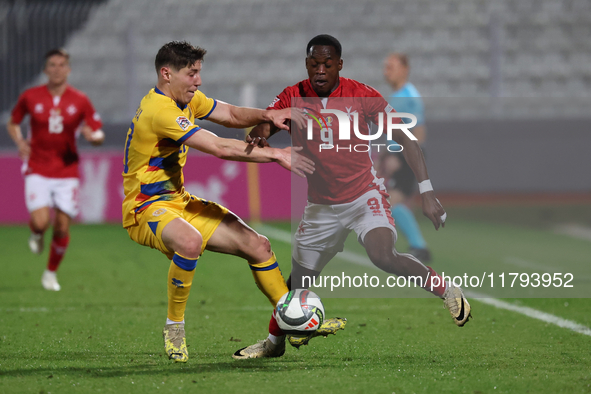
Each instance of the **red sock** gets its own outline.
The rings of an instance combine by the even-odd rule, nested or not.
[[[447,287],[447,285],[444,281],[442,277],[434,271],[431,267],[427,266],[430,272],[427,281],[426,286],[425,284],[424,289],[430,292],[438,297],[442,297]]]
[[[279,327],[277,322],[275,318],[275,311],[273,311],[273,313],[269,323],[269,333],[275,336],[281,336],[285,335],[281,329]]]
[[[67,247],[69,243],[69,235],[63,238],[58,238],[54,236],[51,245],[51,249],[47,269],[54,272],[57,270],[65,254]]]

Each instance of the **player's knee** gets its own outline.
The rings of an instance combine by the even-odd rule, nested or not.
[[[199,235],[192,235],[190,236],[186,236],[179,244],[175,251],[176,252],[188,258],[197,258],[200,256],[202,247],[202,237]]]
[[[257,234],[252,237],[251,242],[249,242],[249,247],[252,248],[253,253],[257,259],[261,259],[265,260],[268,259],[271,253],[271,246],[270,242],[267,237]]]
[[[37,233],[42,233],[46,231],[48,227],[48,226],[38,222],[39,221],[31,221],[30,224],[32,230]]]
[[[269,240],[266,236],[258,234],[258,238],[260,246],[263,250],[269,253],[271,252],[271,245]]]
[[[32,216],[30,220],[30,224],[32,228],[35,232],[44,232],[48,229],[49,225],[49,217],[36,216]]]

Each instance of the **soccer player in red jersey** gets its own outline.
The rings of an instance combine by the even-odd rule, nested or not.
[[[44,72],[49,80],[46,84],[28,89],[21,94],[12,112],[7,127],[9,133],[18,148],[20,157],[24,160],[25,194],[27,208],[30,213],[30,222],[31,234],[28,245],[33,253],[40,254],[43,249],[43,235],[50,225],[50,209],[54,208],[53,237],[47,267],[42,277],[42,285],[46,290],[60,291],[60,286],[57,280],[56,272],[63,258],[69,242],[69,228],[71,220],[78,215],[78,193],[79,187],[78,158],[76,139],[78,132],[94,145],[101,145],[104,139],[100,118],[87,96],[69,85],[67,79],[70,72],[69,55],[64,49],[52,49],[45,56]],[[30,138],[24,138],[20,125],[26,115],[30,115]]]
[[[287,282],[289,289],[304,288],[303,277],[316,278],[332,258],[343,249],[346,236],[353,230],[357,233],[358,241],[364,246],[371,261],[385,272],[408,278],[419,277],[424,288],[441,298],[458,326],[464,326],[470,315],[470,306],[460,288],[445,283],[433,269],[424,265],[412,255],[397,252],[394,245],[397,236],[383,179],[377,177],[368,151],[357,152],[353,147],[367,145],[369,141],[361,138],[351,130],[349,140],[339,140],[340,132],[335,109],[346,119],[357,120],[359,135],[370,135],[368,122],[379,123],[378,116],[395,111],[375,89],[351,79],[340,77],[339,73],[342,68],[341,45],[336,38],[327,35],[313,37],[307,46],[306,66],[309,78],[287,88],[273,100],[268,109],[301,108],[317,122],[311,121],[314,128],[311,139],[306,132],[292,131],[292,145],[304,147],[300,154],[314,161],[316,170],[313,174],[308,174],[308,200],[292,249],[292,272]],[[422,152],[417,142],[410,138],[401,128],[392,130],[392,139],[402,146],[404,156],[418,180],[421,193],[423,212],[433,223],[436,229],[444,225],[446,213],[433,192]],[[239,350],[233,355],[235,359],[278,357],[283,354],[285,336],[274,319],[270,319],[268,339]],[[346,319],[327,319],[313,335],[304,338],[290,337],[289,342],[297,347],[308,343],[310,337],[332,333],[344,327]],[[279,130],[268,124],[260,124],[252,130],[246,140],[253,145],[268,146],[266,139]],[[323,115],[323,110],[330,109],[335,116]]]

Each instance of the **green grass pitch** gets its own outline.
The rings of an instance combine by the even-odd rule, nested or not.
[[[71,244],[58,275],[63,289],[58,293],[43,291],[39,280],[48,255],[32,256],[27,247],[28,228],[21,226],[0,226],[1,261],[0,292],[0,393],[176,393],[189,392],[212,393],[513,393],[591,393],[591,337],[510,311],[499,309],[472,299],[474,319],[461,329],[455,326],[440,300],[432,298],[381,299],[323,299],[328,316],[347,316],[348,327],[331,338],[317,338],[299,350],[289,347],[281,359],[234,361],[230,356],[235,350],[264,338],[272,307],[258,290],[246,263],[237,258],[206,252],[199,261],[186,316],[190,361],[185,364],[173,364],[164,356],[161,332],[166,314],[166,281],[169,262],[160,252],[136,245],[118,225],[75,225],[72,229]],[[565,261],[589,261],[590,242],[555,235],[533,214],[520,226],[509,221],[502,223],[476,217],[471,211],[450,212],[450,221],[445,229],[436,234],[425,221],[420,221],[435,256],[434,269],[453,264],[454,258],[469,258],[483,266],[499,264],[494,245],[503,245],[521,258],[539,260],[561,258]],[[532,299],[504,300],[527,306],[591,327],[591,301],[583,299]],[[285,275],[289,273],[290,245],[271,240]],[[509,246],[508,235],[541,246],[532,249]],[[269,224],[289,231],[289,224]],[[354,252],[362,252],[353,240],[351,247]]]

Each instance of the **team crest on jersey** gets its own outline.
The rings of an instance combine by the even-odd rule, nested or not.
[[[69,106],[68,107],[66,110],[69,115],[74,115],[77,111],[76,107],[73,104]]]
[[[41,103],[37,103],[34,108],[34,112],[37,113],[42,113],[43,111],[43,104]]]
[[[332,126],[332,122],[333,120],[332,116],[329,116],[326,118],[327,126],[331,127],[329,126]]]
[[[275,97],[272,102],[269,106],[270,107],[274,107],[275,104],[281,100],[277,97]]]
[[[187,131],[191,126],[191,122],[184,116],[180,116],[176,118],[176,121],[179,126],[180,126],[183,131]]]
[[[163,214],[167,211],[165,208],[160,208],[153,212],[153,216],[156,217],[157,217]]]

